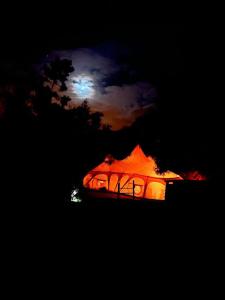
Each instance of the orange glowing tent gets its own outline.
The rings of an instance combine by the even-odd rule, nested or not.
[[[84,187],[94,190],[106,190],[110,192],[119,193],[132,196],[136,198],[141,198],[159,200],[165,200],[166,182],[176,180],[182,180],[181,176],[169,171],[162,174],[159,173],[155,160],[151,157],[146,156],[139,145],[138,145],[127,158],[120,160],[111,159],[108,155],[104,161],[104,162],[89,172],[85,177],[83,181]]]

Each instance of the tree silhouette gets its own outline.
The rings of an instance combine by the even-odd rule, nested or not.
[[[96,130],[100,129],[102,121],[102,117],[104,116],[103,113],[99,112],[95,112],[90,115],[91,122],[91,126],[92,126],[94,130]]]
[[[63,59],[57,58],[48,65],[44,67],[44,75],[46,80],[51,83],[51,88],[53,89],[55,85],[59,85],[61,91],[65,91],[66,90],[66,86],[65,82],[67,81],[70,74],[71,73],[74,71],[74,67],[72,65],[72,61],[67,59]]]
[[[66,107],[68,103],[69,102],[71,101],[71,98],[69,96],[65,96],[65,95],[61,97],[61,104],[64,109]]]
[[[57,59],[44,68],[44,74],[40,75],[35,75],[31,73],[28,80],[22,86],[20,81],[13,83],[13,92],[4,93],[2,102],[4,106],[2,113],[5,117],[0,120],[2,125],[4,119],[9,129],[5,137],[6,153],[11,156],[11,167],[16,175],[15,180],[11,179],[10,184],[17,187],[21,194],[20,196],[27,204],[32,199],[37,198],[35,203],[41,203],[42,199],[47,199],[45,205],[57,205],[57,201],[64,201],[66,194],[70,192],[72,186],[81,184],[83,177],[90,167],[96,164],[99,158],[105,155],[105,145],[108,153],[110,126],[102,127],[102,120],[103,114],[100,112],[93,112],[86,100],[81,104],[71,109],[65,109],[69,101],[71,101],[70,97],[62,92],[67,90],[66,82],[73,71],[72,62],[68,60]]]

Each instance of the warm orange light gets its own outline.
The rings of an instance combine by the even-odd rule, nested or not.
[[[102,163],[91,171],[88,174],[84,179],[83,183],[86,188],[97,189],[105,188],[111,192],[118,192],[132,196],[134,191],[135,197],[159,200],[165,200],[166,181],[171,180],[182,180],[182,177],[170,171],[160,174],[155,160],[151,157],[146,157],[140,146],[137,146],[127,158],[120,160],[111,159],[110,161],[107,159]],[[169,183],[173,185],[172,181]]]
[[[135,186],[134,193],[135,191],[135,195],[140,195],[142,191],[142,190],[141,186],[137,186],[139,185]]]

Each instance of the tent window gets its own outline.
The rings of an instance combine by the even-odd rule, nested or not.
[[[91,184],[93,189],[100,189],[104,188],[108,189],[108,179],[107,175],[103,174],[98,174],[100,175],[96,175],[91,181]]]
[[[136,197],[143,197],[144,189],[144,184],[145,184],[143,179],[136,177],[135,178],[131,178],[128,183],[124,185],[124,186],[121,190],[122,193],[130,195],[133,195],[133,182],[135,186],[134,190],[134,193]]]
[[[111,176],[110,181],[109,190],[113,192],[118,192],[118,182],[119,178],[118,175],[114,174],[112,175]]]

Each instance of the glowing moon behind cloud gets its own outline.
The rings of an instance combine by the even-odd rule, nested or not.
[[[86,75],[80,75],[78,76],[73,78],[73,90],[77,97],[81,99],[91,99],[95,95],[94,84],[93,79],[90,77]]]

